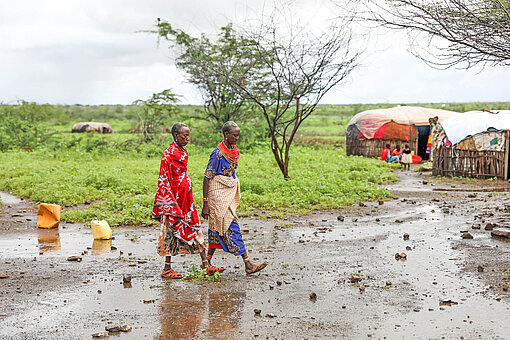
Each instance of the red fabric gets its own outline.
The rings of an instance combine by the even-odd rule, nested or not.
[[[237,163],[240,157],[240,153],[237,147],[234,145],[232,149],[227,148],[223,140],[222,142],[218,144],[218,148],[225,157],[230,163]]]
[[[163,154],[161,162],[157,189],[151,217],[161,222],[161,216],[168,216],[171,228],[175,236],[190,244],[195,237],[196,237],[201,223],[193,200],[192,187],[192,183],[190,178],[187,174],[188,155],[186,149],[172,142]]]
[[[386,161],[387,155],[392,151],[388,148],[384,148],[381,154],[380,159],[382,161]]]
[[[391,156],[400,156],[402,154],[403,150],[404,149],[400,149],[400,150],[399,152],[396,148],[392,153]]]
[[[373,139],[384,139],[386,128],[387,124],[385,124],[376,130],[376,131],[374,135]]]

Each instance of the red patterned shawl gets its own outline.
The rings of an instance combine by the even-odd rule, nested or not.
[[[195,238],[200,227],[200,220],[193,199],[191,179],[187,174],[188,155],[186,149],[173,142],[166,150],[162,156],[157,189],[151,217],[161,222],[161,217],[165,215],[169,217],[170,226],[175,236],[189,244],[193,243],[194,238]]]

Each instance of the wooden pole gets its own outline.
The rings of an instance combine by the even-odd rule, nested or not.
[[[506,141],[504,162],[503,166],[504,172],[504,180],[508,180],[509,179],[510,167],[509,155],[510,153],[510,130],[508,131],[506,131]]]

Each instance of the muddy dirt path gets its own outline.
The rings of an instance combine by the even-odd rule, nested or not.
[[[9,276],[0,280],[0,338],[5,339],[84,339],[112,324],[131,324],[132,330],[126,333],[110,333],[110,337],[129,339],[232,339],[236,338],[283,339],[335,338],[356,339],[461,338],[508,339],[510,332],[510,295],[504,284],[504,270],[510,268],[510,242],[492,238],[486,224],[510,225],[510,192],[489,192],[487,188],[509,189],[509,183],[440,181],[412,172],[397,172],[400,181],[387,187],[395,197],[384,202],[369,202],[338,211],[330,211],[280,220],[242,219],[242,227],[251,258],[271,264],[262,273],[247,277],[241,268],[241,259],[218,251],[214,263],[228,268],[218,283],[166,280],[159,277],[163,262],[155,253],[156,228],[114,228],[114,241],[93,241],[91,229],[81,224],[62,224],[55,230],[37,230],[35,205],[4,193],[0,229],[0,273]],[[183,274],[200,261],[198,256],[175,257],[174,268]],[[82,262],[68,262],[68,256],[81,256]],[[130,285],[122,284],[125,273],[132,276]],[[468,231],[474,239],[462,239],[463,231]],[[394,258],[396,253],[406,253],[406,260]],[[260,316],[255,316],[254,309],[260,309]]]

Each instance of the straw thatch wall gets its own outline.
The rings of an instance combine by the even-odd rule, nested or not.
[[[393,150],[398,143],[403,147],[405,143],[409,143],[412,150],[416,152],[418,145],[418,134],[415,127],[414,130],[415,133],[407,140],[393,139],[359,139],[359,130],[355,126],[351,125],[348,129],[346,136],[346,151],[347,155],[358,155],[366,157],[380,157],[382,151],[388,142]]]
[[[499,151],[485,150],[486,151],[468,150],[459,150],[454,147],[447,147],[442,145],[438,148],[434,148],[433,155],[433,175],[451,177],[455,176],[462,177],[469,177],[485,179],[493,178],[504,179],[508,179],[509,173],[509,149],[510,131],[506,131],[506,145],[503,151]]]

